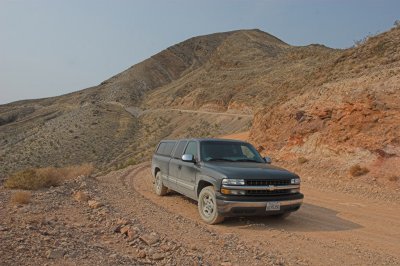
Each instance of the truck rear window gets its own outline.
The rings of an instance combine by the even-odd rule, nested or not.
[[[157,149],[156,153],[162,155],[170,156],[173,149],[174,149],[176,142],[161,142]]]

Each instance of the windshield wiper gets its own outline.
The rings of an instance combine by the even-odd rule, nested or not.
[[[251,159],[238,159],[240,160],[236,160],[236,162],[254,162],[261,163],[259,161]]]
[[[233,162],[233,160],[222,158],[212,158],[207,161],[226,161]]]

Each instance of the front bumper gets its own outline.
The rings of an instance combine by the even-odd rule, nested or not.
[[[300,193],[294,194],[281,196],[267,197],[248,197],[232,196],[228,196],[221,194],[217,194],[217,206],[219,214],[226,217],[237,216],[259,216],[274,215],[282,213],[289,212],[297,211],[300,207],[303,201],[304,195]],[[266,211],[267,202],[280,202],[280,211]]]

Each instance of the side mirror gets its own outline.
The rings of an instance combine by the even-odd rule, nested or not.
[[[265,162],[265,163],[270,164],[272,163],[272,159],[269,157],[265,157],[263,158]]]
[[[185,154],[183,155],[182,156],[182,161],[187,162],[195,162],[194,156],[191,154]]]

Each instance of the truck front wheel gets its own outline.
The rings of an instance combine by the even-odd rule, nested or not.
[[[224,217],[219,214],[217,208],[215,191],[213,186],[209,186],[202,189],[199,195],[198,202],[198,208],[200,216],[206,223],[211,224],[216,224],[221,223],[224,219]]]
[[[161,173],[161,171],[158,171],[155,178],[154,185],[155,193],[160,196],[163,196],[167,194],[168,190],[168,188],[167,187],[163,185]]]

